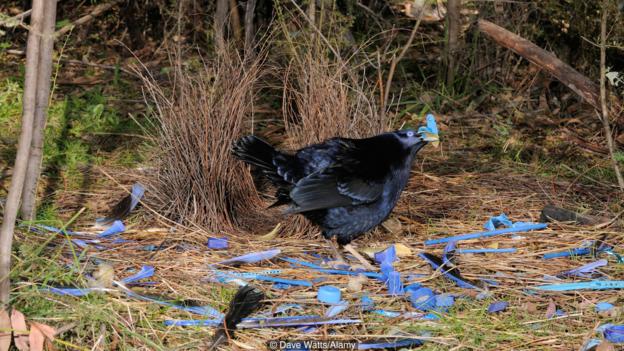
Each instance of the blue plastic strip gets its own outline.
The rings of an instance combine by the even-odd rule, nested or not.
[[[455,251],[459,254],[469,254],[482,253],[516,253],[518,249],[514,248],[501,248],[497,249],[493,248],[486,248],[482,249],[458,249]]]
[[[557,252],[549,253],[543,255],[543,259],[551,259],[564,257],[577,256],[587,255],[591,254],[592,250],[593,249],[588,247],[586,248],[576,248],[569,250]]]
[[[422,345],[423,341],[416,339],[405,339],[400,341],[390,342],[363,343],[358,343],[358,350],[381,349],[397,349],[405,347],[418,346]]]
[[[89,294],[94,291],[96,291],[99,289],[85,288],[84,289],[78,288],[59,288],[52,287],[48,288],[41,289],[42,291],[46,291],[60,295],[67,296],[85,296]]]
[[[311,268],[320,269],[324,268],[320,266],[306,261],[295,259],[287,257],[281,257],[280,259],[287,262]]]
[[[142,266],[141,270],[135,274],[131,276],[122,279],[122,282],[125,284],[131,283],[136,281],[148,278],[153,276],[155,271],[153,266]]]
[[[624,281],[608,280],[594,281],[571,283],[556,284],[542,285],[533,287],[533,289],[547,291],[560,291],[583,290],[597,290],[620,289],[624,289]]]
[[[453,275],[446,272],[442,268],[442,274],[447,278],[451,280],[456,283],[459,287],[466,288],[475,289],[479,289],[479,288],[463,280],[458,278]],[[421,253],[418,255],[431,265],[434,270],[436,270],[440,268],[440,266],[434,262],[428,259],[427,256]]]
[[[578,276],[582,277],[585,276],[590,275],[595,272],[596,269],[603,266],[607,266],[608,262],[605,258],[597,261],[589,263],[585,265],[566,271],[560,273],[557,277],[567,277]]]
[[[433,245],[445,243],[452,241],[468,240],[473,239],[488,237],[511,233],[532,231],[533,230],[541,230],[547,228],[547,224],[543,223],[537,223],[533,224],[528,224],[515,227],[499,229],[498,230],[481,232],[466,234],[450,237],[429,240],[425,241],[425,245]]]
[[[267,260],[271,259],[281,253],[281,249],[274,249],[270,250],[258,252],[255,252],[236,257],[225,260],[216,264],[218,265],[227,265],[233,263],[255,263],[260,261]]]

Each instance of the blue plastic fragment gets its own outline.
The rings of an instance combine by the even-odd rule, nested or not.
[[[178,326],[182,327],[193,326],[200,326],[217,327],[223,324],[223,321],[220,319],[211,319],[207,320],[165,320],[164,323],[165,326]]]
[[[343,300],[338,303],[333,305],[328,308],[324,316],[330,318],[334,317],[339,314],[346,310],[349,306],[348,302]]]
[[[224,237],[222,238],[216,238],[210,237],[208,240],[207,244],[208,248],[213,249],[224,249],[228,248],[228,239]]]
[[[451,307],[453,306],[455,302],[454,297],[452,294],[444,293],[443,294],[439,294],[435,296],[435,300],[436,310],[442,311],[446,311]]]
[[[423,311],[428,311],[435,308],[436,302],[435,295],[431,289],[424,287],[413,291],[411,291],[409,298],[411,303],[413,307]]]
[[[564,257],[577,256],[587,255],[591,254],[592,250],[592,249],[588,247],[585,247],[581,248],[576,248],[564,251],[549,253],[543,255],[543,259],[551,259]]]
[[[390,273],[394,272],[394,268],[391,264],[387,262],[383,262],[380,269],[381,271],[381,276],[380,280],[384,282],[387,282],[390,276]]]
[[[361,305],[361,309],[364,311],[369,311],[373,309],[374,309],[374,302],[369,296],[365,295],[363,295],[360,300]]]
[[[284,290],[288,289],[292,287],[292,285],[283,283],[274,283],[273,286],[273,288],[277,289]]]
[[[130,211],[132,211],[138,204],[144,195],[145,189],[142,184],[138,183],[134,183],[132,187],[131,194],[132,198],[131,199]]]
[[[426,126],[419,127],[417,132],[423,136],[425,141],[438,141],[438,134],[439,134],[435,118],[432,114],[426,114]]]
[[[322,268],[320,269],[315,269],[319,272],[327,273],[329,274],[344,275],[351,275],[356,276],[362,274],[370,278],[382,279],[383,277],[383,273],[369,272],[347,271],[348,270],[326,269]]]
[[[607,340],[612,343],[617,344],[624,343],[624,325],[611,325],[604,329],[603,334],[606,340]]]
[[[348,324],[361,323],[362,321],[358,319],[327,319],[326,317],[316,316],[298,316],[294,317],[285,317],[263,318],[254,319],[250,318],[238,324],[238,329],[255,328],[287,327],[304,326],[316,326],[321,325],[344,324]]]
[[[484,248],[482,249],[458,249],[455,251],[459,254],[468,254],[487,253],[516,253],[518,249],[514,248]]]
[[[125,284],[131,283],[136,281],[148,278],[153,276],[155,271],[153,266],[142,266],[141,270],[135,274],[125,278],[121,281]]]
[[[57,294],[57,295],[80,296],[85,296],[91,293],[91,292],[100,290],[101,292],[101,289],[86,288],[64,288],[48,287],[50,288],[46,288],[42,289],[42,291],[46,291]]]
[[[317,295],[317,299],[321,302],[331,304],[338,304],[341,300],[341,293],[340,289],[334,286],[328,285],[324,285],[326,286],[321,286],[318,290]]]
[[[589,340],[583,345],[583,346],[580,351],[585,351],[594,350],[596,347],[600,345],[602,341],[599,339],[594,338]]]
[[[387,263],[392,264],[397,258],[395,245],[392,245],[382,251],[378,252],[377,251],[374,255],[375,260],[378,264]]]
[[[281,249],[273,249],[269,250],[260,252],[255,252],[232,258],[217,263],[217,265],[226,265],[234,263],[254,263],[265,260],[269,260],[281,253]]]
[[[358,350],[381,349],[397,349],[401,348],[419,346],[423,344],[422,340],[416,339],[404,339],[399,341],[389,342],[380,342],[358,343]]]
[[[409,294],[410,293],[413,291],[420,289],[422,286],[421,284],[417,283],[413,283],[404,287],[405,293]]]
[[[401,316],[402,314],[401,312],[393,311],[389,311],[381,309],[376,309],[371,312],[385,317],[396,318]]]
[[[313,286],[312,282],[303,280],[298,280],[281,278],[261,275],[257,274],[259,275],[255,275],[252,279],[277,283],[285,284],[293,286],[300,286],[311,287]]]
[[[559,291],[582,290],[587,290],[585,289],[594,290],[623,289],[624,289],[624,281],[610,280],[594,280],[594,281],[571,283],[554,284],[542,285],[533,287],[533,289],[547,291]]]
[[[141,248],[141,250],[146,251],[155,251],[159,248],[158,247],[157,245],[149,244],[151,245],[146,245]]]
[[[558,273],[558,277],[572,277],[577,276],[582,277],[589,276],[594,273],[597,268],[608,265],[608,261],[605,259],[600,259],[600,260],[593,262],[587,264],[577,268],[571,270],[565,271],[559,274]]]
[[[281,257],[280,259],[287,262],[303,266],[311,268],[323,269],[324,268],[319,265],[318,265],[305,261],[291,258],[287,257]]]
[[[112,224],[112,225],[102,232],[96,237],[101,238],[102,238],[110,236],[124,232],[126,230],[125,226],[121,220],[115,220]]]
[[[66,229],[62,229],[51,226],[45,225],[37,225],[33,227],[37,227],[53,233],[61,234],[74,235],[75,235],[80,233],[72,231]]]
[[[547,228],[547,224],[543,223],[537,223],[533,224],[527,224],[515,227],[499,229],[493,231],[489,231],[473,233],[458,235],[456,236],[429,240],[425,241],[425,245],[432,245],[446,243],[453,241],[467,240],[488,237],[500,235],[505,234],[521,232],[526,232],[534,230],[541,230]]]
[[[503,213],[498,216],[494,216],[492,217],[484,224],[484,228],[489,231],[492,231],[499,227],[503,226],[504,227],[511,227],[515,224],[505,215],[507,214]],[[523,222],[518,222],[521,223],[525,223]]]
[[[388,279],[386,283],[388,289],[388,293],[391,295],[402,295],[404,292],[403,285],[401,279],[400,273],[395,271],[393,271],[388,273]]]
[[[505,301],[497,301],[490,304],[487,311],[489,313],[496,313],[504,311],[509,305],[509,303]]]
[[[595,307],[596,312],[601,312],[608,311],[614,308],[615,307],[613,304],[606,302],[598,302]]]

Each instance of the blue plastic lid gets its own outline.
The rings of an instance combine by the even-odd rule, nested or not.
[[[227,238],[211,238],[213,237],[209,238],[207,244],[208,248],[213,249],[224,249],[228,248],[228,242]]]
[[[341,302],[341,292],[339,288],[330,285],[326,285],[319,288],[317,295],[317,299],[321,302],[325,303],[334,304]]]

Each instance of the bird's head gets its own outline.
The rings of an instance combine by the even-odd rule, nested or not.
[[[415,130],[411,129],[403,129],[405,130],[400,130],[393,133],[405,149],[419,148],[425,145],[426,142],[420,133]]]

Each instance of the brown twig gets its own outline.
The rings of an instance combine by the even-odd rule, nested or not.
[[[405,55],[407,51],[411,46],[422,19],[424,11],[424,9],[421,9],[417,20],[410,34],[410,36],[399,55],[393,58],[389,71],[384,90],[383,98],[380,112],[382,119],[385,114],[389,97],[390,90],[394,73],[397,65],[402,59]]]
[[[74,21],[55,32],[55,36],[61,36],[67,33],[72,30],[77,26],[82,25],[89,22],[95,18],[99,16],[119,3],[122,0],[116,0],[109,2],[98,5],[94,7],[92,12]]]
[[[611,160],[620,189],[624,193],[624,179],[622,176],[615,154],[615,148],[609,121],[609,110],[607,105],[606,88],[606,43],[607,39],[606,32],[606,27],[608,15],[607,6],[608,8],[608,0],[603,0],[601,22],[601,32],[600,55],[600,103],[602,115],[597,115],[602,122]]]

